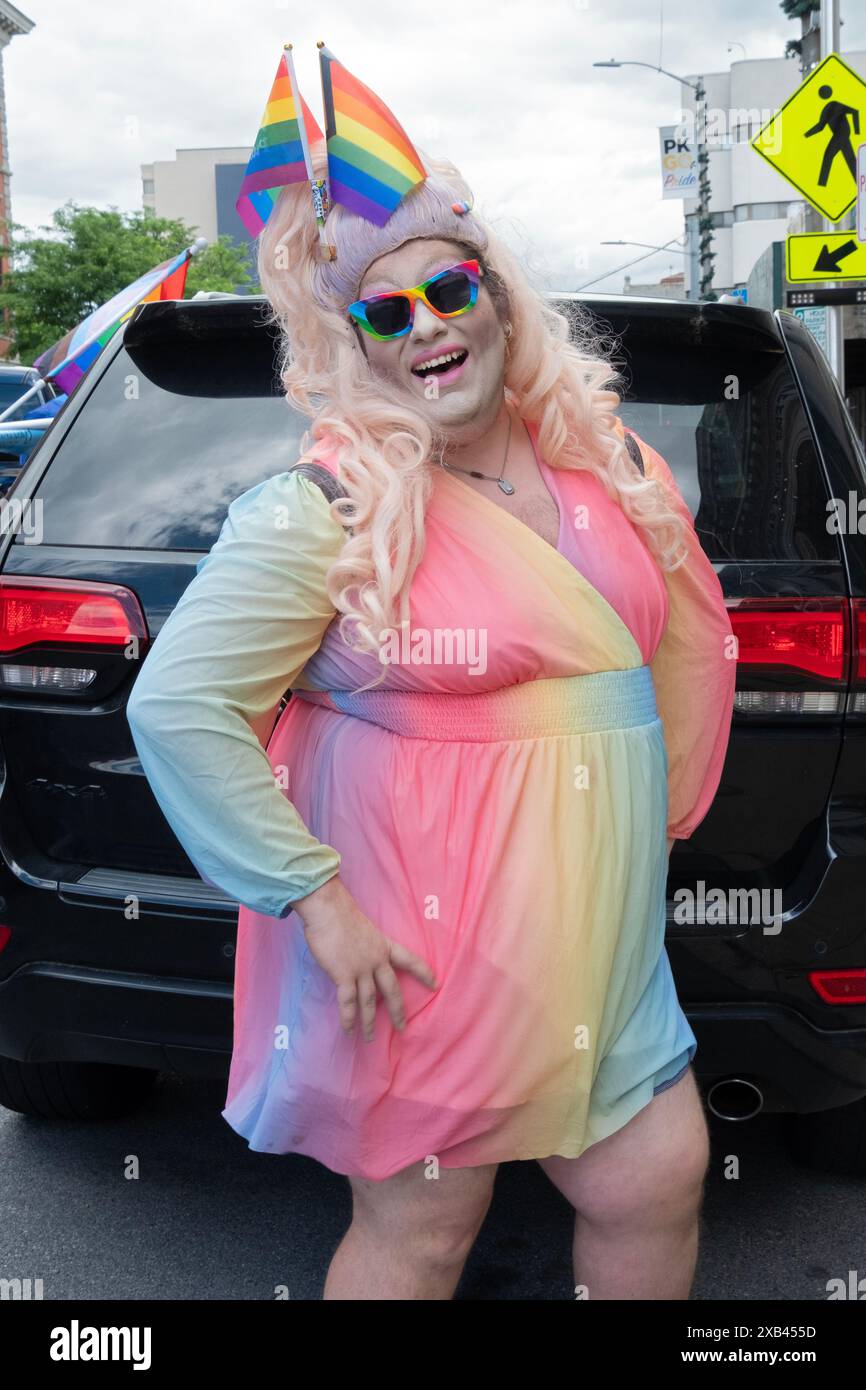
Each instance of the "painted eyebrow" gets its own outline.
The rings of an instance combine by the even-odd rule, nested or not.
[[[441,262],[445,263],[438,267],[445,270],[449,264],[460,264],[460,262],[450,260],[450,256],[444,254],[426,261],[422,273],[422,281],[430,276],[433,266],[437,266]],[[360,297],[367,298],[388,289],[400,289],[405,287],[398,285],[394,280],[373,281],[375,288],[368,288]]]

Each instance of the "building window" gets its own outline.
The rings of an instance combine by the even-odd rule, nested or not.
[[[145,178],[143,181],[143,191],[145,195],[153,195],[155,190],[154,185],[154,180],[151,178]]]
[[[789,202],[763,202],[761,203],[737,205],[734,209],[734,220],[738,222],[753,220],[785,219],[788,215]]]
[[[712,227],[717,228],[729,227],[733,225],[734,217],[732,210],[725,210],[723,211],[717,211],[710,214]],[[688,213],[685,217],[686,222],[697,221],[698,213]]]

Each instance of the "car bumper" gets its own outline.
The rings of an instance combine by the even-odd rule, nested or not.
[[[23,966],[0,984],[0,1055],[28,1061],[81,1060],[141,1066],[193,1076],[227,1078],[231,1054],[233,1008],[231,983],[127,973],[41,962]],[[693,1066],[702,1088],[734,1076],[752,1082],[764,1096],[764,1110],[781,1113],[807,1113],[852,1103],[866,1096],[866,1029],[820,1030],[794,1010],[769,1003],[684,1005],[683,1009],[699,1043]]]
[[[73,1060],[94,1061],[174,1071],[189,1076],[227,1077],[232,1045],[232,984],[117,972],[40,962],[22,967],[0,984],[0,1055],[24,1061]]]
[[[769,1003],[705,1004],[692,1006],[681,1004],[699,1043],[693,1066],[704,1089],[720,1080],[734,1077],[752,1082],[764,1096],[763,1110],[779,1113],[808,1113],[851,1104],[866,1096],[866,1028],[821,1030],[793,1009]]]

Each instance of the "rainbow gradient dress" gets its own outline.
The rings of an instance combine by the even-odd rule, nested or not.
[[[678,1001],[665,946],[667,837],[687,838],[707,813],[719,783],[730,731],[736,666],[731,627],[718,580],[664,459],[641,440],[647,475],[666,479],[688,526],[688,559],[664,574],[632,524],[591,473],[550,468],[538,455],[537,428],[527,420],[540,471],[561,516],[556,547],[453,474],[438,471],[427,510],[425,552],[411,584],[409,633],[400,635],[379,688],[359,691],[382,667],[343,642],[323,581],[344,537],[316,483],[291,470],[262,482],[231,503],[222,531],[146,656],[127,707],[143,771],[168,820],[199,873],[239,902],[232,1062],[223,1117],[254,1151],[307,1154],[336,1172],[381,1180],[422,1159],[453,1168],[560,1154],[572,1158],[620,1128],[685,1070],[698,1045]],[[436,991],[399,971],[407,1023],[397,1031],[380,997],[373,1042],[341,1031],[334,983],[312,958],[293,904],[337,873],[371,922],[433,966]],[[337,453],[322,440],[309,456],[337,474]],[[290,686],[294,694],[273,726],[281,697]]]

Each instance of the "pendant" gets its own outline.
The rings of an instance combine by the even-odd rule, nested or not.
[[[513,495],[515,491],[514,487],[511,483],[504,479],[498,479],[498,487],[507,495]]]

